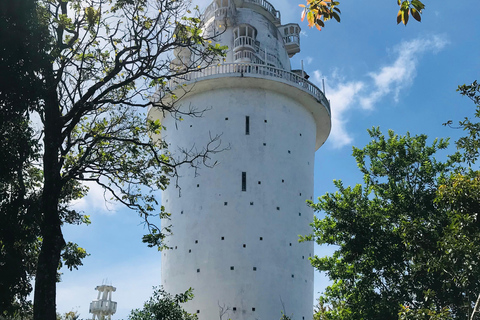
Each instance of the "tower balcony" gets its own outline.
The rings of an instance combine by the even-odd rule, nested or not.
[[[162,110],[155,107],[156,100],[167,104],[171,103],[179,96],[185,97],[212,90],[226,88],[249,88],[262,89],[282,95],[294,100],[306,107],[308,111],[312,114],[317,125],[316,142],[316,150],[325,142],[330,132],[331,124],[331,117],[330,104],[321,90],[305,78],[304,74],[298,74],[282,69],[263,64],[245,63],[228,63],[211,66],[184,74],[180,77],[170,79],[165,86],[159,89],[151,99],[152,105],[149,110],[149,118],[156,119],[163,119],[164,115]]]
[[[238,36],[238,37],[234,39],[234,40],[233,52],[242,51],[246,49],[250,49],[252,51],[257,51],[259,44],[253,37],[245,36]]]
[[[281,15],[279,11],[275,9],[273,5],[269,2],[265,0],[243,0],[243,7],[249,7],[253,9],[260,8],[264,16],[266,16],[272,22],[277,26],[281,26]]]
[[[289,71],[263,64],[247,63],[228,63],[212,66],[185,74],[180,78],[174,78],[169,80],[167,87],[172,91],[179,87],[183,87],[192,83],[197,83],[197,87],[199,81],[214,79],[218,78],[235,77],[245,78],[244,77],[265,79],[283,83],[307,93],[324,106],[330,116],[330,104],[321,90],[312,83],[300,75]],[[154,100],[161,98],[157,95]],[[156,93],[162,95],[162,92]]]
[[[113,314],[116,312],[117,308],[117,302],[106,300],[94,300],[94,301],[90,303],[89,312],[92,313],[96,313]]]
[[[300,52],[300,32],[301,30],[299,25],[295,23],[291,23],[280,27],[280,31],[283,37],[284,42],[286,50],[287,50],[287,54],[291,57],[297,53]]]
[[[232,0],[215,0],[206,8],[203,14],[203,21],[207,21],[213,17],[214,17],[216,27],[220,30],[224,30],[227,24],[230,24],[230,19],[234,16],[235,6]]]

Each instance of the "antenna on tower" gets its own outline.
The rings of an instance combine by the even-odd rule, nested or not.
[[[116,312],[117,308],[117,302],[111,300],[112,298],[112,292],[116,292],[116,288],[111,285],[107,285],[108,279],[102,279],[102,285],[98,286],[94,289],[98,291],[97,299],[92,301],[90,304],[89,313],[93,314],[92,320],[98,319],[101,320],[111,320],[111,316]]]

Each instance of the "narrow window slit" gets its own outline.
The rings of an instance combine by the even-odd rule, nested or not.
[[[246,191],[246,172],[242,172],[242,191]]]

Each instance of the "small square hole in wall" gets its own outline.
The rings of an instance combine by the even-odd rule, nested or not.
[[[227,206],[228,202],[224,202],[224,206]]]
[[[189,253],[191,253],[191,251],[193,250],[189,249]]]
[[[243,248],[246,248],[246,244],[243,244]]]
[[[266,146],[266,143],[263,143],[263,146]]]
[[[265,118],[264,122],[267,123],[267,120]]]
[[[289,246],[292,246],[292,243],[289,243]]]
[[[197,189],[199,186],[199,184],[197,184]]]
[[[182,214],[185,212],[182,210],[181,213]]]
[[[299,135],[302,136],[301,132]]]
[[[299,216],[301,216],[301,213],[299,213]]]
[[[233,311],[236,311],[238,309],[235,307],[233,307]]]
[[[221,240],[224,240],[226,238],[222,237],[221,236]]]
[[[303,259],[306,257],[302,256],[302,260]]]
[[[291,152],[289,149],[288,151],[289,155]]]
[[[234,266],[232,266],[231,265],[230,270],[234,270]]]
[[[255,309],[256,308],[252,307],[252,311],[255,311]]]
[[[302,196],[302,193],[299,193],[299,196]]]
[[[260,237],[259,240],[262,241],[263,239],[263,237]]]
[[[200,313],[200,310],[197,310],[197,313]]]
[[[192,125],[189,126],[192,127]]]
[[[175,246],[175,249],[177,249],[177,246]]]
[[[291,277],[294,278],[294,275],[292,273]]]
[[[197,273],[201,272],[200,271],[200,269],[197,269]]]
[[[261,183],[261,181],[258,181],[259,186]]]
[[[280,207],[276,207],[277,210],[280,210]]]
[[[198,242],[198,240],[195,240],[196,245]]]
[[[253,205],[254,203],[255,202],[250,202],[250,205]]]
[[[228,120],[230,118],[226,117],[225,120]]]
[[[258,269],[255,267],[253,267],[253,271],[256,271]]]
[[[282,179],[282,183],[284,183],[284,179]]]

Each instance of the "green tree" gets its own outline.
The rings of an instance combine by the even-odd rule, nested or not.
[[[334,282],[320,299],[314,319],[369,319],[392,318],[409,319],[451,319],[455,318],[477,319],[480,297],[480,260],[477,255],[480,250],[480,227],[478,220],[480,197],[480,172],[469,167],[478,159],[480,123],[472,119],[466,118],[458,125],[468,134],[457,141],[458,152],[445,162],[437,162],[433,156],[437,150],[447,147],[444,141],[435,142],[432,146],[426,146],[426,136],[409,137],[399,137],[390,132],[387,140],[377,128],[368,132],[375,139],[363,149],[354,148],[353,154],[364,177],[364,185],[345,188],[340,180],[335,182],[339,192],[334,194],[328,193],[319,199],[319,203],[311,205],[318,211],[323,210],[327,216],[323,219],[314,218],[314,234],[304,238],[322,244],[331,244],[340,246],[332,257],[313,257],[312,264],[318,269],[327,273]],[[472,100],[476,106],[475,118],[480,117],[480,87],[475,80],[471,85],[460,85],[458,91]]]
[[[472,122],[472,120],[466,117],[464,120],[459,122],[458,127],[459,128],[467,132],[467,136],[460,138],[456,143],[458,149],[463,151],[462,153],[463,159],[468,165],[475,163],[479,156],[480,140],[480,122]],[[480,119],[480,84],[475,80],[471,85],[462,85],[458,87],[457,91],[459,91],[461,95],[468,97],[475,105],[476,110],[475,114],[475,118]],[[451,120],[445,124],[452,124]]]
[[[21,244],[38,246],[38,258],[34,263],[35,269],[34,319],[51,320],[56,319],[55,304],[57,270],[61,262],[71,268],[78,266],[86,252],[77,245],[65,242],[61,229],[62,223],[88,223],[88,217],[70,208],[69,203],[85,194],[86,190],[80,183],[84,181],[95,181],[109,191],[114,199],[139,213],[150,231],[143,240],[152,246],[162,246],[162,240],[169,229],[160,229],[151,218],[166,217],[167,213],[158,205],[152,192],[166,187],[170,177],[176,175],[176,167],[185,162],[195,166],[207,158],[209,153],[219,147],[215,139],[199,153],[185,153],[180,160],[170,158],[162,142],[155,143],[148,135],[152,133],[159,134],[162,129],[160,122],[145,121],[144,109],[151,104],[148,99],[156,90],[168,94],[169,80],[208,66],[224,53],[224,49],[201,34],[201,20],[190,10],[188,1],[102,0],[44,0],[32,1],[27,4],[36,8],[27,21],[39,30],[43,30],[39,55],[45,58],[19,71],[17,75],[30,74],[39,85],[35,84],[32,88],[39,88],[38,107],[28,111],[38,114],[43,144],[38,150],[38,185],[32,188],[38,196],[33,210],[23,210],[39,232]],[[154,105],[166,111],[175,111],[175,104],[181,96],[176,99],[162,100]],[[177,50],[189,50],[190,59],[173,59],[172,53]],[[28,117],[26,111],[22,110],[22,124],[27,127]],[[37,176],[29,175],[30,181],[37,181]],[[2,128],[11,123],[2,119]],[[5,193],[7,197],[12,194],[9,188]],[[12,110],[18,110],[19,106],[15,104]],[[11,25],[15,31],[18,25]]]
[[[42,82],[37,75],[46,56],[42,54],[44,33],[36,18],[36,4],[29,0],[5,1],[0,4],[0,67],[0,136],[0,144],[2,152],[0,160],[0,316],[25,318],[31,310],[31,306],[26,297],[32,290],[31,281],[35,271],[39,245],[39,229],[35,219],[35,211],[38,206],[39,194],[36,190],[41,179],[41,173],[33,163],[39,159],[38,137],[29,125],[30,113],[34,110],[38,110],[43,86]]]
[[[434,154],[448,145],[447,141],[437,140],[430,146],[426,143],[427,137],[423,135],[412,137],[408,134],[401,137],[390,131],[388,137],[383,136],[378,129],[368,130],[373,140],[363,149],[354,148],[353,154],[364,177],[364,184],[353,187],[344,187],[341,181],[335,181],[338,192],[324,194],[316,204],[311,204],[316,211],[325,211],[325,219],[314,218],[313,234],[304,238],[322,244],[338,245],[339,249],[330,257],[313,257],[312,266],[328,274],[333,284],[327,288],[320,301],[321,305],[330,307],[322,309],[323,319],[397,319],[401,304],[415,310],[435,306],[434,313],[449,308],[454,316],[464,318],[471,313],[480,283],[480,268],[475,255],[471,256],[474,251],[480,249],[471,243],[478,243],[477,236],[480,232],[476,222],[476,179],[455,175],[450,176],[459,160],[458,154],[444,162],[435,160]],[[466,190],[470,190],[464,201],[452,201],[452,197],[458,196]],[[467,185],[463,188],[459,187],[460,180]]]
[[[155,288],[153,295],[144,305],[142,309],[138,309],[132,310],[127,320],[194,320],[198,319],[197,314],[190,314],[184,310],[181,305],[193,299],[193,293],[191,288],[184,293],[173,295],[167,293],[161,288]]]

